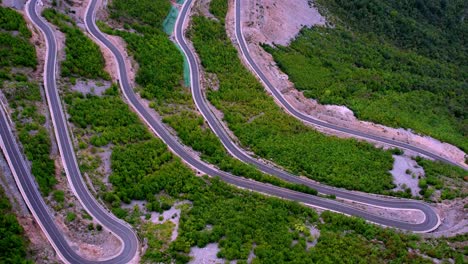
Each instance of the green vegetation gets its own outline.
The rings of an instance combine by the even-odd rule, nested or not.
[[[381,263],[382,261],[400,263],[431,263],[417,254],[408,252],[407,248],[424,248],[427,252],[436,250],[440,246],[435,240],[433,244],[427,244],[418,237],[396,233],[392,230],[371,225],[360,219],[352,218],[328,212],[321,214],[322,224],[314,211],[299,204],[236,189],[216,179],[198,178],[170,154],[162,143],[155,139],[150,149],[142,145],[136,146],[130,150],[113,155],[112,163],[117,174],[124,170],[126,174],[133,177],[121,177],[127,181],[114,181],[115,192],[107,195],[106,200],[117,207],[121,202],[115,203],[123,193],[126,198],[135,198],[146,194],[147,200],[153,204],[158,201],[152,194],[166,193],[180,200],[190,200],[193,204],[182,210],[178,239],[167,248],[168,226],[149,224],[154,232],[147,234],[151,250],[144,257],[147,261],[169,263],[175,259],[179,264],[189,261],[188,254],[192,246],[203,247],[209,243],[219,243],[220,250],[217,256],[231,260],[246,261],[251,251],[255,253],[256,261],[281,263],[285,262],[308,263],[320,262],[325,259],[327,263],[335,263],[348,258],[350,263]],[[316,224],[321,233],[316,246],[307,251],[307,243],[314,240],[308,227]],[[463,261],[463,251],[444,246],[444,254],[436,255],[444,258],[453,256],[457,259]],[[134,161],[148,159],[128,168],[128,157],[136,157]],[[173,173],[168,172],[168,166]]]
[[[13,109],[12,118],[16,125],[20,141],[23,145],[26,156],[32,163],[32,173],[35,177],[41,191],[42,195],[48,195],[57,181],[55,178],[55,168],[54,161],[50,158],[51,144],[49,135],[47,130],[44,126],[45,122],[45,116],[40,113],[38,109],[42,101],[38,85],[30,82],[5,82],[3,86],[3,90],[8,100],[10,105]]]
[[[468,6],[466,1],[462,0],[447,1],[443,0],[429,0],[425,1],[415,0],[378,1],[342,0],[318,0],[319,7],[326,8],[332,16],[332,21],[363,33],[372,33],[380,40],[387,41],[400,48],[407,50],[413,50],[422,55],[433,58],[458,64],[466,69],[468,57],[468,49],[466,36],[468,32],[468,23],[465,18]]]
[[[162,0],[158,1],[146,0],[139,0],[141,1],[133,0],[126,1],[120,0],[112,1],[112,2],[109,6],[110,15],[111,19],[114,19],[131,25],[135,23],[135,17],[143,25],[153,26],[153,28],[162,29],[162,25],[165,18],[169,12],[171,6],[170,1]]]
[[[220,23],[224,24],[225,18],[227,14],[228,6],[228,1],[222,0],[211,0],[209,7],[209,9],[210,13],[214,15],[218,20],[219,18]]]
[[[71,222],[75,220],[76,218],[76,214],[72,212],[68,212],[66,216],[66,220],[67,222]]]
[[[224,119],[243,145],[250,148],[258,155],[274,162],[286,168],[296,174],[301,174],[324,183],[339,187],[377,193],[386,193],[394,187],[391,177],[388,172],[392,167],[392,160],[390,152],[380,150],[366,143],[329,137],[305,126],[295,119],[284,113],[264,91],[263,87],[243,66],[240,62],[235,49],[226,35],[223,24],[203,17],[193,17],[193,26],[189,33],[206,71],[216,75],[219,80],[219,90],[212,90],[207,92],[208,98],[213,105],[224,113]]]
[[[62,204],[64,203],[65,199],[65,195],[64,191],[60,190],[55,190],[52,195],[53,198],[57,203]]]
[[[425,170],[425,178],[420,180],[419,185],[421,189],[420,194],[427,198],[431,196],[435,190],[441,190],[440,200],[450,200],[459,197],[464,198],[468,196],[468,190],[466,186],[466,182],[468,179],[468,173],[463,169],[439,162],[423,159],[417,156],[416,162]]]
[[[114,187],[102,196],[116,215],[139,227],[139,234],[148,239],[148,249],[142,259],[147,262],[156,263],[186,263],[189,259],[190,248],[216,242],[220,248],[219,256],[231,260],[235,259],[240,263],[245,263],[251,251],[255,254],[255,261],[262,263],[282,263],[286,262],[305,263],[323,262],[332,263],[347,259],[351,262],[372,263],[390,262],[397,263],[430,263],[415,253],[408,253],[408,248],[420,248],[423,242],[419,237],[396,233],[390,229],[385,229],[368,224],[362,220],[330,213],[322,214],[323,223],[313,210],[295,203],[234,188],[216,178],[198,177],[177,158],[169,152],[167,148],[159,139],[142,137],[133,138],[125,132],[119,140],[105,140],[112,151],[111,158],[112,175],[108,178]],[[104,113],[96,119],[113,120],[117,125],[90,122],[86,127],[87,136],[81,136],[80,141],[87,142],[92,138],[114,130],[136,124],[130,116],[135,116],[128,107],[118,107],[122,104],[115,89],[111,88],[103,97],[74,95],[67,96],[71,116],[70,120],[76,125],[99,112]],[[177,240],[170,242],[174,225],[167,221],[161,224],[143,222],[142,215],[149,219],[149,211],[161,212],[170,208],[174,201],[188,201],[182,208]],[[167,117],[174,113],[175,109],[184,108],[189,112],[188,103],[175,106],[158,105],[154,99],[154,108],[165,107]],[[315,240],[308,228],[313,225],[317,226],[321,233],[314,248],[307,249],[307,243]],[[459,259],[464,257],[461,249],[455,249],[443,247],[444,256],[454,256]],[[146,201],[143,207],[136,206],[132,209],[121,208],[122,202],[127,203],[134,199]],[[428,244],[427,251],[437,248],[438,242],[434,240],[434,244]],[[200,128],[197,117],[193,122]],[[98,104],[105,106],[97,111]],[[188,119],[192,124],[192,116]]]
[[[92,95],[87,95],[86,97],[79,93],[67,94],[64,101],[71,106],[68,112],[70,115],[70,121],[79,127],[85,129],[89,127],[98,133],[90,138],[90,143],[96,146],[103,146],[110,143],[117,144],[124,144],[147,139],[151,136],[146,129],[139,121],[136,115],[128,110],[128,106],[118,97],[114,96],[108,96],[100,97]]]
[[[110,79],[110,75],[104,71],[105,62],[98,46],[94,42],[84,35],[82,31],[78,28],[73,20],[69,17],[56,11],[55,9],[48,8],[43,11],[42,15],[50,22],[54,24],[66,35],[65,48],[66,58],[61,64],[61,75],[64,77],[83,77],[96,79],[97,78]]]
[[[151,262],[157,260],[170,259],[170,256],[168,254],[168,245],[171,238],[172,233],[175,226],[171,221],[167,221],[161,224],[155,224],[148,222],[143,224],[141,230],[141,235],[148,239],[148,249],[143,257],[143,261]]]
[[[127,47],[129,51],[139,63],[140,68],[137,74],[136,81],[145,88],[141,93],[142,97],[156,100],[160,105],[165,100],[185,100],[189,98],[180,91],[174,92],[180,86],[181,76],[183,69],[183,60],[179,51],[163,31],[162,22],[169,11],[170,7],[170,1],[153,1],[147,0],[143,1],[129,0],[131,1],[115,0],[109,7],[112,17],[125,22],[124,27],[135,29],[139,34],[131,33],[124,31],[106,31],[121,36],[127,43]],[[150,10],[160,10],[157,12],[150,12]]]
[[[37,63],[34,46],[29,43],[29,39],[31,36],[21,15],[12,9],[0,7],[0,57],[2,58],[0,64],[0,82],[3,91],[13,111],[11,115],[12,119],[15,123],[19,139],[23,145],[26,156],[31,163],[32,173],[35,177],[42,195],[48,195],[56,183],[54,162],[50,157],[51,143],[48,133],[44,126],[46,119],[40,110],[42,99],[38,83],[30,82],[28,77],[25,73],[29,72],[31,68],[35,69]],[[14,72],[11,67],[15,67]]]
[[[10,8],[0,7],[0,57],[2,58],[0,61],[0,80],[7,76],[7,71],[3,67],[12,67],[19,66],[35,68],[37,63],[36,58],[35,49],[29,42],[29,38],[31,37],[31,33],[27,28],[25,21],[19,13]]]
[[[37,61],[34,47],[29,43],[29,39],[31,36],[31,32],[29,31],[23,18],[19,13],[10,8],[0,7],[0,57],[2,58],[0,61],[0,79],[9,79],[12,77],[8,74],[10,68],[5,67],[18,67],[18,66],[34,68],[36,67]]]
[[[145,98],[152,100],[151,106],[157,110],[164,117],[163,121],[175,129],[182,142],[202,154],[202,159],[217,166],[221,169],[237,175],[312,194],[317,192],[303,185],[291,184],[260,172],[253,167],[245,164],[231,157],[224,148],[219,140],[205,125],[202,117],[195,114],[193,105],[188,89],[181,86],[183,71],[182,56],[174,45],[161,30],[161,24],[157,25],[147,19],[145,14],[139,11],[137,3],[133,4],[128,1],[121,3],[117,0],[110,6],[114,18],[121,17],[120,21],[126,21],[125,27],[132,27],[141,34],[130,33],[123,31],[112,31],[106,27],[105,31],[123,37],[128,44],[129,51],[139,63],[139,69],[135,80],[142,86],[141,95]],[[123,6],[130,7],[136,6],[137,10],[129,9],[122,9]]]
[[[0,187],[0,258],[0,263],[12,264],[15,263],[28,264],[32,262],[27,259],[27,241],[24,236],[24,230],[18,222],[16,217],[12,211],[11,205],[3,190]],[[0,18],[0,24],[1,22],[1,16]]]
[[[141,235],[148,238],[149,249],[143,258],[147,261],[169,263],[173,261],[184,263],[189,260],[188,254],[192,246],[202,247],[209,243],[218,242],[221,249],[217,256],[232,260],[246,260],[251,250],[255,253],[257,261],[264,262],[275,260],[275,263],[288,261],[312,263],[328,258],[331,264],[345,257],[350,259],[350,263],[359,262],[379,263],[383,260],[404,263],[430,263],[419,256],[408,252],[407,248],[427,247],[427,252],[441,246],[436,242],[426,245],[418,236],[409,236],[368,224],[362,220],[326,212],[321,217],[324,223],[319,223],[317,214],[310,209],[299,204],[236,189],[216,179],[194,177],[193,173],[168,151],[166,146],[158,139],[114,147],[111,158],[113,191],[108,193],[103,197],[120,216],[133,223],[137,223],[141,221],[139,216],[145,214],[137,207],[131,211],[120,208],[121,201],[129,203],[132,199],[147,200],[146,209],[160,212],[169,209],[167,196],[180,200],[188,200],[192,202],[182,209],[178,239],[172,243],[168,242],[173,226],[169,221],[159,225],[148,223],[141,224]],[[308,242],[314,241],[308,227],[316,224],[321,232],[317,245],[310,250],[306,250]],[[463,252],[445,246],[443,257],[454,256],[459,259],[463,259]]]
[[[322,103],[344,105],[352,109],[358,118],[394,127],[408,128],[458,146],[464,150],[468,150],[468,125],[467,116],[468,92],[467,73],[468,45],[463,37],[468,33],[468,23],[461,18],[463,14],[462,1],[420,1],[416,0],[404,1],[357,1],[330,0],[332,1],[319,1],[320,6],[328,10],[329,18],[337,24],[334,28],[315,27],[311,29],[304,29],[300,34],[288,47],[278,46],[272,47],[264,45],[265,50],[271,53],[281,69],[290,76],[297,89],[304,91],[305,96],[317,99]]]
[[[180,112],[164,118],[163,121],[167,123],[177,131],[177,135],[183,142],[202,154],[201,158],[209,163],[217,165],[221,170],[233,173],[233,174],[256,180],[262,182],[270,183],[277,186],[283,187],[302,192],[316,195],[317,191],[304,185],[292,184],[273,176],[262,173],[254,167],[244,163],[230,156],[214,133],[208,127],[204,127],[204,118],[195,114],[190,112]]]

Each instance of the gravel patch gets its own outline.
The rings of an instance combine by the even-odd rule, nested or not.
[[[410,188],[413,196],[420,196],[419,193],[420,189],[418,185],[420,178],[424,176],[424,172],[423,168],[419,167],[415,161],[409,157],[397,155],[393,155],[394,161],[393,169],[389,172],[392,174],[394,184],[398,186],[393,190],[400,191],[400,190],[404,191],[405,187]]]
[[[191,248],[190,257],[191,255],[192,259],[189,263],[190,264],[208,264],[221,263],[225,263],[225,260],[217,257],[217,252],[218,254],[219,248],[218,243],[209,243],[211,244],[207,244],[204,248],[194,247]]]
[[[316,245],[320,236],[320,230],[315,226],[308,226],[309,230],[311,235],[314,240],[311,242],[306,242],[306,246],[307,250]]]
[[[2,3],[3,6],[10,7],[14,8],[18,10],[22,10],[26,2],[26,0],[3,0]]]
[[[255,248],[256,248],[256,244],[254,243],[252,248],[249,254],[247,261],[247,263],[252,263],[252,262],[256,256],[254,252]]]
[[[71,87],[71,90],[80,92],[86,95],[87,94],[91,94],[100,96],[110,87],[111,83],[112,82],[106,81],[101,81],[85,80],[87,81],[80,80],[76,80],[76,84]]]
[[[104,176],[103,180],[104,184],[109,185],[110,185],[109,181],[109,177],[112,171],[111,168],[111,159],[112,149],[108,147],[105,147],[101,148],[102,152],[98,153],[98,155],[100,158],[102,162],[102,163],[99,169],[101,169]]]

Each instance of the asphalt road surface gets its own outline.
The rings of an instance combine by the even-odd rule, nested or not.
[[[424,203],[410,200],[392,199],[381,198],[320,185],[315,185],[310,181],[305,181],[318,191],[327,194],[332,194],[347,199],[384,207],[422,210],[426,217],[422,223],[414,224],[384,218],[353,208],[332,200],[293,191],[231,175],[213,168],[187,152],[184,146],[172,135],[168,131],[164,125],[150,114],[138,99],[133,89],[130,85],[123,56],[115,46],[100,32],[95,23],[94,14],[97,0],[91,0],[85,18],[85,25],[89,33],[111,51],[117,62],[120,86],[127,101],[130,105],[151,129],[155,133],[165,142],[172,151],[190,165],[198,170],[211,176],[217,176],[224,181],[235,186],[292,200],[350,215],[362,217],[367,220],[378,224],[418,232],[427,232],[436,228],[439,224],[438,216],[431,207]],[[181,46],[184,52],[188,57],[191,68],[191,74],[192,86],[197,86],[191,90],[199,90],[199,75],[194,56],[184,42],[180,42]],[[177,36],[179,40],[183,39],[181,29],[193,0],[187,0],[180,13],[176,26]],[[293,177],[297,183],[303,183],[301,178],[281,172],[289,177]],[[263,164],[262,170],[272,170],[278,171]],[[220,137],[226,147],[229,142]]]

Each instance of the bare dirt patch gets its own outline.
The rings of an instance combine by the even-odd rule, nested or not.
[[[182,205],[187,204],[192,202],[189,201],[184,201],[180,202],[176,202],[170,209],[165,211],[161,214],[156,212],[152,212],[151,215],[150,221],[154,223],[159,224],[166,222],[166,221],[170,221],[175,224],[172,235],[171,236],[171,240],[169,241],[174,241],[177,239],[178,235],[178,231],[180,218],[182,209],[181,208]]]
[[[394,184],[398,186],[393,190],[398,191],[403,191],[407,188],[410,188],[413,196],[419,196],[420,187],[418,185],[420,178],[424,176],[424,170],[417,165],[416,161],[408,157],[399,155],[393,155],[394,161],[393,169],[389,172],[392,174]]]
[[[111,83],[107,81],[82,80],[77,80],[75,84],[71,86],[71,90],[80,92],[85,95],[90,94],[100,96],[111,86]]]
[[[211,244],[207,244],[204,248],[195,247],[191,247],[190,256],[194,258],[188,263],[192,264],[210,264],[221,263],[225,263],[224,259],[219,258],[216,256],[219,251],[219,248],[217,243],[209,243]]]
[[[259,43],[271,43],[286,44],[295,37],[303,26],[309,26],[324,25],[327,21],[318,13],[317,9],[308,5],[308,0],[279,1],[275,0],[243,0],[242,5],[242,25],[245,38],[248,44],[251,55],[267,78],[275,88],[281,91],[290,104],[303,113],[324,121],[344,127],[408,143],[438,154],[464,166],[465,153],[454,146],[426,136],[416,134],[410,130],[392,128],[381,125],[359,120],[354,116],[353,112],[344,106],[330,105],[321,105],[315,100],[306,98],[302,93],[295,89],[294,85],[282,71],[278,68],[271,55],[262,49]],[[229,9],[226,21],[226,27],[232,42],[236,45],[234,11],[233,0],[229,4]],[[320,128],[319,131],[343,137],[351,137],[331,130]],[[245,59],[240,55],[241,60],[247,65]]]
[[[2,3],[3,6],[14,8],[18,10],[23,9],[24,6],[26,2],[26,0],[3,0]]]
[[[102,231],[92,230],[87,230],[87,228],[84,224],[88,222],[92,223],[92,220],[81,222],[80,216],[76,219],[77,223],[66,223],[66,220],[61,216],[56,218],[56,223],[65,233],[69,241],[71,247],[76,250],[78,254],[85,258],[97,260],[109,258],[118,254],[122,246],[121,241],[110,232],[104,228]],[[76,232],[78,228],[82,232]]]
[[[31,257],[34,262],[39,264],[44,263],[44,264],[55,263],[61,263],[61,260],[51,245],[39,226],[31,215],[27,216],[18,217],[18,220],[24,230],[25,234],[28,238],[30,243],[29,245],[29,249],[31,252]]]
[[[255,40],[261,41],[262,43],[286,45],[296,36],[303,27],[308,27],[316,25],[325,25],[326,21],[315,8],[311,7],[308,0],[291,0],[287,1],[277,0],[250,0],[246,1],[242,1],[244,14],[248,16],[248,20],[245,35],[255,35]]]
[[[193,12],[195,12],[201,14],[201,15],[206,17],[217,21],[218,20],[214,15],[210,13],[209,8],[211,0],[199,0],[194,2],[192,13]]]
[[[309,230],[311,236],[313,240],[312,241],[312,242],[307,241],[306,244],[306,248],[309,249],[312,247],[314,247],[318,242],[318,240],[320,236],[320,230],[315,226],[309,225],[311,226],[307,226]]]
[[[437,204],[436,208],[440,217],[441,225],[432,233],[426,236],[433,236],[437,237],[446,236],[453,236],[459,234],[466,234],[468,231],[468,208],[464,206],[468,203],[468,197],[463,199],[456,199],[452,201],[444,201],[441,203]]]

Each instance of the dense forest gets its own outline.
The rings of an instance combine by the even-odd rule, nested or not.
[[[28,264],[33,263],[27,259],[27,241],[24,235],[24,230],[18,222],[16,217],[12,210],[11,204],[10,203],[2,188],[0,186],[0,263],[11,264]]]
[[[150,136],[146,128],[140,123],[138,118],[135,114],[128,111],[128,106],[122,102],[120,98],[113,96],[108,96],[101,98],[95,96],[89,95],[85,98],[81,93],[68,94],[64,100],[71,106],[68,112],[71,115],[69,120],[79,127],[84,129],[89,127],[99,133],[90,138],[90,143],[96,146],[103,146],[110,143],[115,144],[125,144],[139,141],[150,138]]]
[[[35,68],[37,63],[36,58],[35,49],[29,42],[29,38],[31,37],[31,33],[28,29],[24,20],[21,15],[12,9],[8,8],[0,7],[0,57],[2,58],[0,61],[0,78],[4,79],[6,77],[8,69],[4,67],[16,67],[18,66]]]
[[[331,14],[332,22],[363,33],[371,33],[380,40],[387,41],[402,49],[415,51],[419,54],[432,58],[457,64],[466,70],[468,57],[468,41],[466,37],[468,33],[468,23],[465,18],[468,10],[468,3],[463,0],[397,0],[393,1],[371,0],[317,0],[317,4]]]
[[[47,131],[43,126],[46,120],[45,117],[38,109],[42,100],[39,86],[37,83],[30,81],[26,73],[35,68],[37,64],[35,49],[33,45],[29,43],[31,32],[27,29],[25,21],[20,14],[11,9],[0,7],[0,54],[1,58],[0,67],[0,84],[12,110],[12,119],[15,123],[19,138],[23,145],[26,156],[31,163],[32,172],[38,183],[40,191],[44,195],[48,195],[56,183],[54,161],[50,158],[51,142]]]
[[[108,73],[104,71],[104,66],[105,62],[98,46],[92,40],[85,36],[83,32],[79,29],[71,18],[53,9],[49,8],[43,11],[42,15],[50,22],[56,25],[66,36],[65,59],[61,64],[61,75],[65,77],[75,77],[80,76],[88,78],[97,79],[97,78],[110,79],[110,77]]]
[[[468,9],[467,1],[442,1],[436,0],[426,1],[412,0],[399,1],[322,0],[317,3],[330,22],[335,23],[334,27],[314,27],[310,29],[303,29],[299,35],[288,47],[263,45],[265,49],[272,54],[279,67],[288,75],[298,89],[304,91],[305,96],[316,99],[323,104],[335,104],[348,106],[358,118],[390,126],[407,128],[455,145],[466,151],[468,147],[468,125],[467,116],[468,94],[467,73],[468,45],[467,40],[468,24],[464,18]]]

